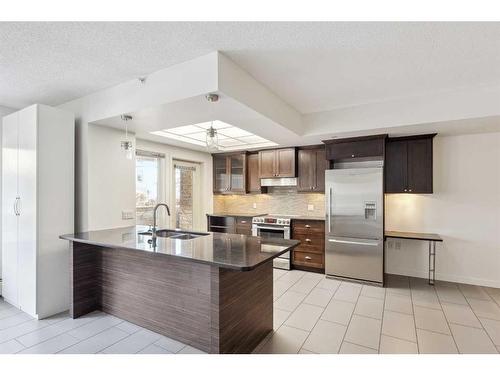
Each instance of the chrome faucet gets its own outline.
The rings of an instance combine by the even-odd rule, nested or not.
[[[156,241],[157,219],[157,211],[160,206],[164,206],[166,208],[168,216],[170,216],[170,211],[169,206],[165,203],[159,203],[155,205],[153,212],[153,220],[152,235],[152,239],[153,245],[156,245]]]

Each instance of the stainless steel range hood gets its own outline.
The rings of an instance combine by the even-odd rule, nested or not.
[[[264,178],[260,180],[261,182],[261,186],[266,187],[282,187],[293,186],[297,186],[297,178],[287,178],[281,177],[283,178]]]

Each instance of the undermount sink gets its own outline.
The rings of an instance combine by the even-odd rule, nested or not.
[[[208,233],[181,231],[165,229],[161,229],[156,231],[156,236],[159,237],[177,239],[183,240],[187,240],[197,238],[199,237],[208,235]],[[144,232],[140,232],[137,234],[142,235],[152,236],[152,232],[151,231],[148,231]]]

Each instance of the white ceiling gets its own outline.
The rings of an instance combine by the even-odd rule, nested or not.
[[[500,85],[500,23],[225,23],[4,23],[0,24],[0,105],[19,108],[35,102],[56,105],[117,84],[217,50],[221,51],[301,113],[322,111],[432,92]]]

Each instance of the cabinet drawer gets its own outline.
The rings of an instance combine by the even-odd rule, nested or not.
[[[322,254],[293,250],[293,264],[303,266],[318,268],[324,268],[324,257]]]
[[[242,217],[236,217],[236,224],[239,225],[246,225],[251,227],[252,223],[252,218]]]
[[[308,251],[320,253],[324,253],[325,245],[325,241],[323,237],[314,236],[300,235],[296,235],[298,236],[294,236],[294,239],[300,240],[301,244],[296,248],[299,250],[304,251]]]
[[[325,225],[324,221],[300,220],[294,220],[292,228],[294,237],[301,234],[308,235],[312,235],[316,234],[318,236],[324,235],[325,231]]]

